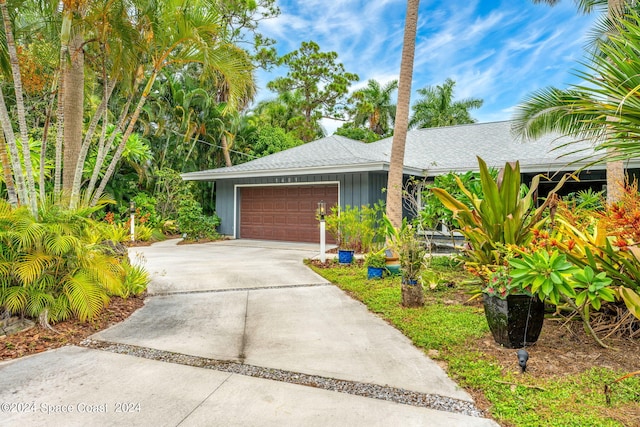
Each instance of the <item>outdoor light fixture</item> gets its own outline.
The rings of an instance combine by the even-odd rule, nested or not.
[[[326,204],[323,199],[322,201],[318,202],[318,211],[320,218],[321,222],[322,221],[325,219],[326,211]]]
[[[134,201],[131,201],[130,204],[130,214],[135,214],[136,210],[136,205]]]

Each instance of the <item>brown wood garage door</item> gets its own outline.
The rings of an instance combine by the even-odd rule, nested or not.
[[[319,243],[319,224],[315,216],[319,201],[324,200],[328,209],[338,204],[338,186],[334,185],[275,186],[242,187],[240,191],[240,222],[239,237],[244,238]],[[331,237],[327,235],[327,242],[332,242]]]

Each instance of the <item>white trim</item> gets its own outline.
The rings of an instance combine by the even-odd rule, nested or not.
[[[200,171],[181,174],[182,180],[195,181],[212,181],[222,179],[263,177],[286,177],[298,175],[332,174],[389,171],[389,162],[369,162],[367,163],[353,164],[347,165],[313,166],[297,168],[283,168],[273,167],[273,169],[247,170],[249,169],[224,172],[224,168],[207,171]],[[409,175],[425,176],[425,170],[405,165],[403,168],[403,173]]]
[[[340,207],[340,181],[315,181],[313,182],[297,182],[275,183],[253,184],[234,184],[234,198],[233,221],[233,236],[235,239],[239,238],[237,231],[238,211],[239,207],[238,202],[238,189],[242,187],[262,187],[285,186],[300,186],[317,185],[315,186],[337,185],[338,205]]]

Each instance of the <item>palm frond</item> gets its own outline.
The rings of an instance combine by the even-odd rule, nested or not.
[[[39,278],[49,266],[53,259],[51,255],[38,251],[31,253],[27,253],[22,256],[20,260],[16,263],[15,270],[16,275],[24,286],[28,287],[38,280]]]
[[[63,287],[63,293],[68,298],[70,311],[74,313],[80,321],[86,321],[96,317],[109,301],[109,297],[99,285],[85,272],[80,271],[65,280]]]
[[[18,314],[23,312],[26,306],[28,298],[27,297],[27,289],[21,286],[11,286],[4,289],[0,289],[0,300],[7,311],[13,314]]]

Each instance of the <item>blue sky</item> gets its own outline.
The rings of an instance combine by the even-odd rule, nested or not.
[[[596,16],[578,14],[573,0],[563,0],[554,7],[523,0],[421,0],[414,68],[412,102],[416,99],[415,90],[426,86],[440,84],[449,77],[456,81],[455,98],[476,97],[484,100],[483,108],[471,112],[480,123],[510,119],[514,108],[528,93],[549,85],[564,87],[577,80],[571,73],[582,59],[587,34]],[[281,14],[278,18],[264,21],[260,24],[261,32],[276,40],[279,55],[297,49],[302,41],[314,40],[323,51],[335,51],[347,71],[357,73],[361,79],[351,87],[356,89],[365,85],[368,79],[375,79],[382,83],[398,78],[406,4],[406,0],[280,0]],[[259,99],[275,97],[265,87],[267,82],[285,71],[258,72]],[[330,134],[336,126],[325,123]]]

